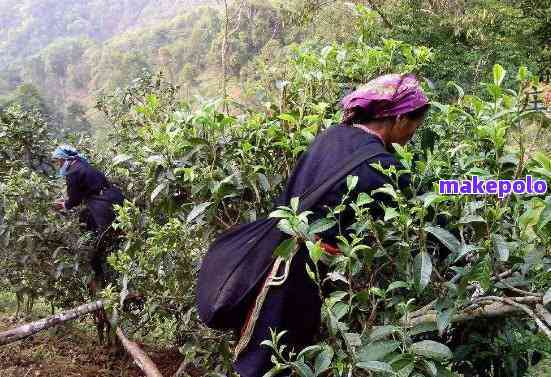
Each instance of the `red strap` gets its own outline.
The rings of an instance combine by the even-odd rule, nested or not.
[[[321,248],[328,254],[335,256],[342,255],[342,253],[339,248],[330,244],[321,241]],[[316,236],[316,241],[319,241],[321,238],[318,236]]]

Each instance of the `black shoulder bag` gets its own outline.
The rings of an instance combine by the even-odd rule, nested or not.
[[[278,218],[264,218],[230,229],[222,234],[211,244],[207,253],[202,262],[197,284],[197,306],[200,319],[209,327],[218,329],[231,328],[238,329],[242,327],[245,321],[247,313],[259,283],[263,281],[274,260],[273,252],[279,243],[284,240],[285,235],[277,228]],[[366,146],[361,148],[353,154],[351,158],[332,172],[324,182],[319,182],[306,191],[299,199],[299,210],[304,211],[310,209],[337,183],[363,162],[383,153]]]

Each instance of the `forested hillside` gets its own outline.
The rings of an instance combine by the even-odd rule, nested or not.
[[[148,0],[124,1],[64,1],[34,0],[14,2],[7,0],[0,3],[0,97],[5,102],[22,100],[25,104],[31,96],[45,107],[50,116],[54,116],[56,124],[68,123],[69,127],[81,130],[87,127],[74,127],[73,123],[82,123],[84,114],[93,104],[93,96],[96,90],[103,88],[111,88],[128,82],[145,67],[153,68],[158,51],[142,50],[143,45],[139,41],[150,33],[161,32],[159,26],[193,9],[199,5],[213,3],[208,1],[183,0],[177,1],[152,1]],[[125,41],[134,40],[130,47]]]
[[[104,89],[108,91],[127,84],[145,69],[153,72],[162,71],[169,80],[180,85],[187,98],[195,94],[214,95],[221,87],[224,6],[213,1],[68,1],[28,0],[17,2],[6,0],[0,3],[0,103],[21,102],[35,102],[54,119],[53,123],[77,130],[88,129],[90,120],[96,127],[104,123],[93,110],[94,96]],[[549,42],[551,35],[550,6],[544,1],[488,1],[418,2],[393,0],[389,1],[321,2],[250,1],[230,3],[228,13],[229,35],[225,63],[233,98],[260,103],[264,98],[256,86],[259,71],[268,69],[271,76],[284,81],[284,68],[278,64],[278,58],[285,55],[291,43],[310,40],[326,44],[349,41],[356,37],[348,26],[357,21],[360,15],[352,3],[364,4],[365,42],[376,42],[383,37],[430,46],[434,53],[434,65],[424,75],[437,85],[440,93],[453,93],[445,84],[451,80],[468,88],[483,76],[494,63],[504,61],[512,67],[525,63],[536,72],[549,65]]]

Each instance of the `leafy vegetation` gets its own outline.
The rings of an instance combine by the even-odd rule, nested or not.
[[[195,281],[200,262],[209,243],[223,229],[270,214],[281,218],[280,226],[293,241],[306,243],[312,262],[328,264],[329,274],[321,276],[318,269],[307,271],[324,295],[320,341],[305,349],[286,354],[280,346],[285,333],[276,333],[263,344],[273,350],[274,372],[291,369],[299,376],[352,375],[448,376],[453,375],[520,376],[539,358],[551,356],[551,344],[534,318],[502,313],[494,319],[464,320],[474,306],[507,304],[508,297],[527,296],[514,303],[532,308],[537,300],[548,302],[551,277],[551,196],[457,196],[436,194],[439,179],[463,179],[474,175],[489,179],[514,179],[530,175],[550,182],[551,170],[548,112],[530,109],[526,91],[539,84],[538,63],[547,58],[542,35],[550,22],[527,2],[393,2],[367,7],[338,3],[329,9],[309,2],[234,4],[228,63],[230,95],[209,99],[190,96],[195,90],[216,93],[223,29],[219,9],[194,7],[188,13],[157,25],[146,34],[139,30],[108,41],[109,34],[85,34],[104,43],[69,40],[40,49],[45,42],[37,40],[32,54],[17,59],[47,59],[52,78],[86,78],[87,83],[112,89],[97,97],[96,108],[103,116],[107,135],[102,142],[86,139],[75,140],[97,166],[123,189],[128,200],[117,209],[116,229],[123,235],[121,245],[115,245],[108,260],[113,283],[102,292],[114,321],[135,334],[159,342],[178,345],[187,362],[206,371],[230,374],[234,339],[231,334],[209,331],[198,322],[194,307]],[[41,297],[54,307],[68,307],[89,300],[87,259],[91,239],[80,231],[77,213],[57,214],[50,205],[63,188],[47,158],[61,132],[47,116],[48,105],[31,86],[19,87],[21,100],[10,100],[0,111],[0,289],[18,292],[27,301]],[[369,194],[355,192],[356,178],[348,177],[349,195],[318,222],[310,222],[307,213],[298,213],[296,201],[274,212],[272,205],[299,156],[319,132],[337,125],[341,117],[337,102],[348,89],[377,75],[392,72],[414,72],[427,79],[425,86],[433,101],[429,117],[409,147],[395,147],[405,170],[380,170],[394,179],[407,172],[412,173],[412,198],[387,186],[378,191],[395,202],[383,208],[385,217],[376,219],[367,205],[373,200]],[[353,211],[357,222],[349,229],[340,229],[339,246],[344,255],[325,256],[314,236],[335,225],[342,211]],[[144,303],[123,312],[121,304],[130,290],[145,294]],[[85,109],[73,104],[71,112],[86,128]],[[152,60],[158,52],[165,74],[154,74]],[[67,48],[74,53],[74,61],[66,66]],[[539,100],[548,104],[546,87]],[[323,22],[335,22],[330,31]],[[538,34],[527,44],[523,38]],[[285,246],[277,250],[285,257]]]

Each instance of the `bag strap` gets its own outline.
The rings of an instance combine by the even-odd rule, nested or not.
[[[373,151],[371,146],[364,146],[354,153],[350,159],[332,173],[327,180],[321,182],[309,189],[300,196],[299,203],[300,212],[311,208],[338,182],[351,172],[355,168],[364,162],[376,156],[386,153],[385,151]]]

